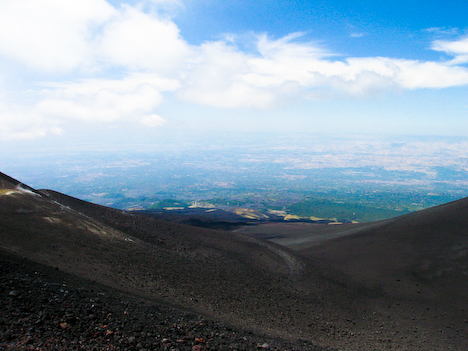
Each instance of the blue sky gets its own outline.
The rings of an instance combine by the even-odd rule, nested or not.
[[[270,132],[343,133],[468,136],[468,4],[464,1],[359,1],[344,1],[128,0],[1,0],[0,6],[0,145],[36,145],[52,141],[65,144],[71,141],[85,144],[100,138],[117,144],[127,137],[135,141],[154,138],[167,133],[221,132]]]

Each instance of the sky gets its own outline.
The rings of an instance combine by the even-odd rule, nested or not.
[[[345,133],[454,136],[468,137],[468,3],[464,1],[325,1],[262,0],[254,1],[228,0],[0,0],[0,145],[3,149],[20,145],[34,148],[49,143],[82,145],[102,140],[109,144],[150,140],[173,133],[182,136],[200,132],[213,134],[230,132],[247,133]]]

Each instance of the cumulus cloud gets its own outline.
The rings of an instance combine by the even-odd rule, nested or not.
[[[140,3],[135,7],[124,5],[117,9],[103,0],[7,0],[0,3],[0,55],[14,63],[17,67],[23,65],[32,76],[49,76],[59,80],[55,82],[36,82],[23,92],[24,104],[16,104],[4,98],[0,115],[0,138],[27,138],[62,133],[61,125],[70,119],[112,123],[121,120],[131,120],[153,127],[164,125],[164,119],[154,114],[162,101],[162,92],[175,90],[181,84],[169,76],[175,76],[176,69],[190,52],[190,48],[180,36],[177,26],[170,20],[154,11],[145,13]],[[177,0],[149,1],[153,9],[177,4]],[[8,73],[8,77],[29,77],[22,72]],[[107,72],[121,77],[111,79],[106,77]],[[91,73],[99,78],[80,78]],[[18,83],[3,81],[4,85]],[[62,75],[68,81],[59,81]],[[4,66],[0,71],[5,70],[9,69]],[[11,90],[5,86],[3,91]]]
[[[184,83],[179,92],[180,98],[193,102],[218,107],[228,108],[247,107],[264,109],[274,107],[290,99],[304,87],[307,74],[304,70],[296,66],[297,62],[302,62],[306,60],[317,60],[321,57],[329,55],[324,50],[312,45],[302,45],[291,42],[301,34],[296,33],[277,40],[269,40],[266,35],[258,35],[256,44],[258,55],[244,53],[229,41],[220,41],[204,43],[199,49],[195,58],[185,76]]]
[[[96,30],[114,15],[116,10],[104,0],[5,0],[0,2],[0,53],[24,64],[28,67],[43,71],[51,72],[72,70],[92,60],[93,54],[91,43]]]
[[[105,61],[117,65],[124,66],[132,70],[148,70],[168,73],[168,71],[173,71],[180,66],[182,62],[190,53],[190,49],[186,42],[180,38],[178,27],[171,20],[164,18],[159,18],[154,14],[150,14],[144,13],[140,10],[127,5],[122,8],[117,16],[105,26],[102,35],[96,47],[100,57]]]
[[[30,68],[40,71],[54,72],[64,72],[81,68],[88,68],[106,67],[118,65],[135,70],[141,69],[166,70],[178,64],[189,52],[189,46],[179,37],[179,30],[173,22],[163,16],[159,17],[157,12],[144,13],[141,8],[124,5],[117,10],[104,0],[5,0],[0,3],[0,53],[24,64]],[[167,0],[150,2],[162,5],[175,2]]]
[[[243,79],[243,75],[249,74],[249,55],[239,51],[234,47],[224,42],[210,42],[202,45],[198,51],[198,55],[194,57],[191,65],[184,78],[184,83],[179,92],[179,97],[186,100],[196,103],[218,107],[228,108],[243,107],[253,107],[260,108],[273,102],[271,94],[265,91],[262,91]]]

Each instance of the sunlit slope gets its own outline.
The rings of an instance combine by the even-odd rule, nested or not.
[[[303,262],[286,249],[274,244],[239,235],[185,226],[91,204],[56,193],[44,191],[40,193],[23,189],[19,184],[0,174],[2,189],[0,196],[0,247],[23,257],[136,294],[163,301],[221,319],[237,325],[284,335],[309,336],[306,319],[296,322],[298,310],[307,311],[325,311],[326,307],[322,302],[298,296],[297,289],[301,287],[320,295],[328,295],[330,287],[317,285],[317,279],[309,279],[312,272]],[[337,313],[345,313],[337,307]]]
[[[107,284],[117,279],[113,275],[119,271],[119,265],[120,256],[144,247],[144,243],[139,241],[132,237],[92,219],[42,195],[34,190],[0,173],[0,221],[1,247],[33,260],[90,278],[104,280]],[[106,272],[105,277],[101,276],[102,271]]]

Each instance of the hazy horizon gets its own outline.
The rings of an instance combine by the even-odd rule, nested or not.
[[[91,202],[122,209],[147,209],[170,206],[165,200],[180,200],[188,206],[202,201],[209,206],[237,206],[251,208],[266,213],[277,210],[304,213],[303,207],[322,199],[331,200],[338,208],[328,208],[329,218],[341,206],[365,205],[360,220],[378,220],[386,217],[376,217],[375,211],[387,210],[381,216],[392,216],[441,204],[468,196],[468,138],[413,136],[379,137],[375,135],[343,136],[303,133],[220,133],[207,139],[206,133],[186,135],[178,134],[135,142],[126,139],[121,145],[109,145],[102,141],[86,145],[69,143],[66,147],[49,146],[31,151],[29,147],[16,151],[0,150],[0,170],[36,189],[51,189]],[[365,213],[375,213],[373,218]]]

